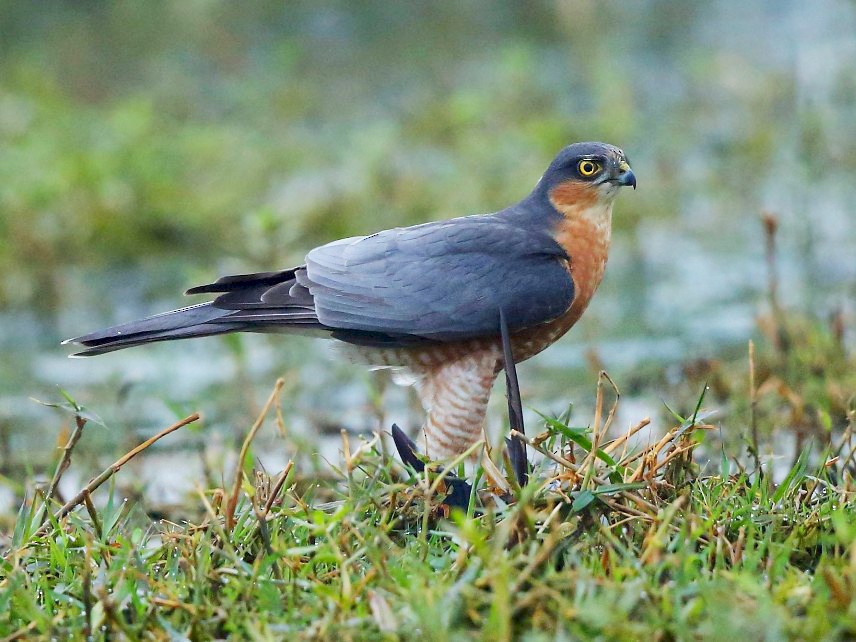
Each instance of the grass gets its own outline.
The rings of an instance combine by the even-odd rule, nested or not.
[[[378,436],[354,446],[343,434],[343,461],[326,480],[304,475],[292,462],[276,476],[252,469],[251,443],[260,427],[282,420],[278,408],[281,382],[246,437],[230,487],[197,489],[198,504],[171,520],[153,520],[138,506],[113,500],[97,510],[86,491],[65,507],[37,493],[23,501],[0,568],[0,633],[4,638],[187,639],[235,638],[362,639],[851,639],[856,633],[856,493],[852,411],[811,450],[807,445],[778,484],[769,469],[754,467],[753,439],[773,437],[763,430],[770,409],[759,403],[749,404],[761,430],[749,431],[749,416],[739,426],[711,425],[703,393],[665,435],[633,448],[633,434],[646,426],[646,419],[619,437],[608,437],[619,399],[607,375],[598,379],[596,416],[587,428],[570,425],[568,418],[545,418],[542,433],[524,438],[536,463],[522,489],[508,459],[486,448],[469,477],[475,489],[465,503],[449,506],[449,471],[464,472],[457,461],[443,472],[433,465],[418,473],[399,464]],[[791,373],[791,397],[816,390],[814,373],[761,348],[751,372],[769,379],[781,368]],[[716,435],[742,432],[749,450],[731,458]],[[97,477],[102,482],[121,472],[122,459]],[[760,379],[742,395],[757,402]],[[69,410],[85,422],[86,412],[70,400]],[[817,339],[806,333],[789,350]]]

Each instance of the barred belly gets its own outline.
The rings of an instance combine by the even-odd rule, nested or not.
[[[430,457],[440,459],[459,454],[480,438],[483,431],[490,393],[497,376],[503,367],[501,344],[498,338],[444,344],[430,347],[401,349],[355,347],[351,350],[359,360],[376,366],[403,367],[412,373],[421,403],[427,414],[419,444]],[[512,348],[516,363],[541,351],[554,341],[558,332],[555,328],[545,328],[545,332],[512,338]]]

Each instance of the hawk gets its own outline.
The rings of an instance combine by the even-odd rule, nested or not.
[[[419,396],[428,416],[423,427],[428,456],[443,459],[465,451],[481,434],[492,384],[502,368],[500,312],[505,316],[516,363],[536,355],[566,333],[582,315],[602,279],[608,255],[614,199],[622,186],[636,186],[636,180],[623,150],[603,142],[573,143],[560,151],[532,191],[519,202],[497,212],[386,230],[374,234],[337,240],[309,251],[303,265],[284,270],[222,277],[213,283],[192,288],[186,294],[215,293],[214,300],[98,331],[65,341],[86,348],[75,356],[90,356],[148,343],[237,332],[296,333],[321,334],[348,345],[361,360],[374,366],[407,367],[415,376]]]

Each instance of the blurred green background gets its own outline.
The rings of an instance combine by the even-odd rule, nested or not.
[[[28,398],[57,400],[59,385],[102,416],[109,427],[91,436],[114,450],[191,409],[206,412],[206,441],[244,429],[278,374],[287,374],[286,415],[290,428],[306,437],[341,426],[364,431],[395,420],[414,429],[420,421],[406,393],[339,359],[329,344],[303,339],[254,336],[152,346],[84,361],[68,361],[60,339],[183,304],[182,290],[227,273],[275,269],[298,263],[310,247],[338,237],[503,207],[527,194],[557,150],[575,140],[603,140],[625,148],[640,182],[638,191],[622,194],[616,206],[615,239],[606,279],[584,320],[556,346],[521,369],[526,403],[548,413],[575,399],[591,406],[591,363],[604,364],[628,393],[627,416],[656,415],[663,383],[678,376],[678,363],[745,347],[762,301],[766,278],[761,211],[770,210],[780,217],[781,296],[785,305],[852,316],[856,276],[856,4],[843,0],[753,2],[640,0],[632,2],[230,2],[211,0],[160,2],[0,2],[0,465],[30,466],[49,460],[62,419]]]

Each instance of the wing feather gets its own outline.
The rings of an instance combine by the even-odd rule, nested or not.
[[[334,329],[416,336],[439,341],[472,337],[498,332],[498,309],[505,309],[511,330],[540,324],[556,318],[568,309],[574,297],[573,283],[563,260],[563,251],[549,235],[531,231],[492,217],[467,217],[442,223],[390,230],[367,237],[336,242],[313,250],[307,257],[306,272],[297,276],[312,294],[318,319],[324,325]]]

